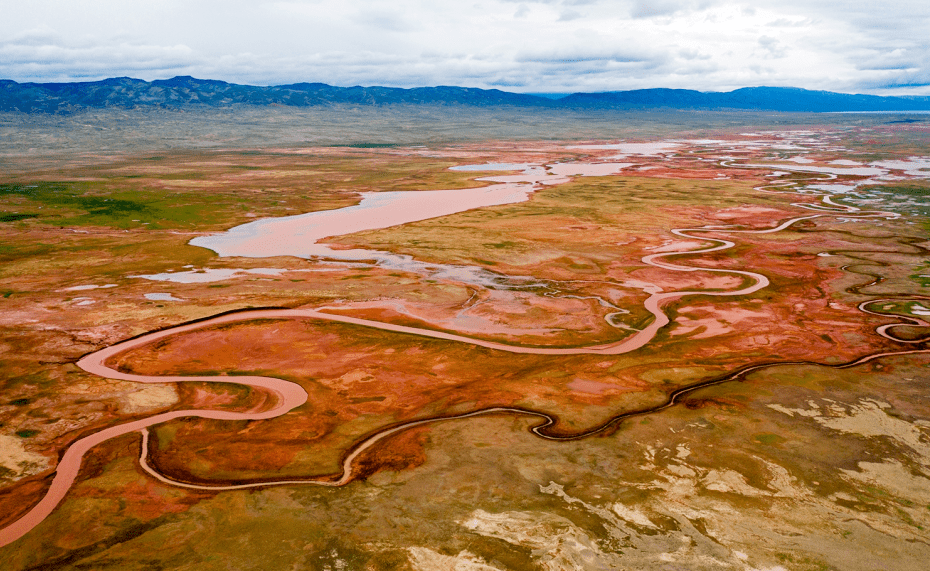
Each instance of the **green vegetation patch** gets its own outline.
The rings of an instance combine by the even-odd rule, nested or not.
[[[19,213],[0,213],[0,222],[11,222],[28,219],[39,217],[37,214]]]
[[[765,433],[763,434],[757,434],[753,436],[753,440],[761,444],[770,446],[774,446],[779,444],[785,440],[784,438],[776,434]]]
[[[188,195],[121,190],[111,191],[93,187],[89,182],[39,182],[34,184],[0,184],[0,200],[5,202],[16,201],[28,201],[46,210],[41,216],[5,214],[5,216],[22,216],[16,219],[36,218],[45,223],[57,225],[87,225],[123,228],[136,227],[147,221],[151,228],[189,226],[214,216],[203,204],[191,204]]]
[[[365,142],[363,143],[339,144],[330,145],[330,147],[339,148],[358,148],[362,149],[381,148],[390,148],[395,147],[400,145],[394,143],[381,143]]]
[[[921,287],[930,287],[930,266],[923,268],[918,270],[918,272],[908,276],[915,281],[920,284]]]
[[[896,185],[883,185],[877,188],[882,191],[891,192],[897,195],[904,195],[914,197],[930,197],[930,185],[923,184],[923,185],[911,183],[906,184]]]
[[[925,317],[930,302],[920,301],[906,300],[904,301],[881,301],[868,304],[866,308],[871,311],[887,315],[892,315],[916,317]]]

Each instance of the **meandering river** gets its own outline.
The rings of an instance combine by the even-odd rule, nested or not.
[[[147,472],[164,483],[199,489],[220,490],[287,484],[343,485],[352,480],[352,464],[361,452],[391,434],[430,422],[502,412],[536,416],[544,421],[532,429],[538,436],[554,439],[578,438],[593,432],[563,438],[544,434],[543,429],[555,422],[548,414],[514,408],[497,407],[454,416],[420,420],[389,428],[366,439],[345,457],[340,478],[276,481],[226,486],[202,486],[176,482],[154,471],[146,462],[148,427],[185,416],[224,420],[259,420],[276,418],[306,403],[307,393],[298,384],[271,377],[251,376],[215,377],[134,375],[107,367],[106,360],[120,353],[168,337],[211,326],[263,318],[293,318],[326,320],[475,345],[506,352],[551,355],[601,354],[616,355],[634,351],[646,345],[670,320],[662,309],[669,301],[690,295],[737,296],[753,293],[769,285],[767,277],[756,272],[674,264],[663,259],[671,256],[692,255],[724,250],[735,246],[733,241],[703,235],[707,233],[771,233],[781,231],[800,221],[825,216],[892,217],[896,214],[884,212],[863,212],[825,200],[831,210],[783,221],[770,228],[749,230],[714,227],[672,229],[677,236],[711,243],[707,247],[691,250],[678,250],[647,255],[642,260],[645,264],[680,272],[707,271],[742,276],[750,283],[741,289],[723,292],[685,291],[651,293],[643,305],[655,317],[649,326],[617,342],[584,347],[544,348],[505,344],[448,333],[328,313],[325,308],[252,310],[227,314],[139,336],[85,356],[76,364],[87,372],[107,378],[144,383],[177,383],[208,380],[238,383],[269,393],[271,402],[257,410],[238,412],[194,409],[173,411],[106,428],[76,441],[62,455],[47,494],[23,517],[0,530],[0,547],[17,540],[43,521],[64,498],[78,474],[84,454],[98,443],[141,430],[144,439],[140,463]],[[222,255],[258,257],[286,255],[347,260],[373,260],[421,270],[426,266],[484,283],[491,274],[483,269],[423,264],[409,258],[368,250],[334,250],[319,242],[328,237],[408,223],[475,208],[526,201],[537,184],[566,182],[568,173],[595,176],[617,172],[628,164],[602,164],[542,169],[533,165],[516,165],[526,169],[522,175],[508,175],[505,183],[477,189],[391,193],[366,193],[357,206],[283,218],[260,220],[234,228],[225,233],[193,239],[191,244],[210,248]],[[747,372],[774,364],[751,366],[723,377],[674,391],[663,405],[613,418],[608,425],[631,415],[658,411],[673,405],[681,395],[698,388],[731,380]],[[890,326],[882,326],[878,333],[890,339]],[[844,366],[850,366],[882,355],[871,355]],[[887,354],[925,353],[920,349]]]

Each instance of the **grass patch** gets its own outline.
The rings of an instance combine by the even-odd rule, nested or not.
[[[398,145],[394,143],[376,143],[367,142],[363,143],[337,144],[330,145],[330,147],[339,148],[357,148],[364,149],[387,148],[397,147]]]
[[[0,216],[0,222],[11,222],[34,218],[38,218],[38,214],[18,213],[2,213]]]
[[[137,227],[146,223],[152,228],[169,227],[193,227],[199,222],[212,220],[217,214],[206,208],[205,201],[191,203],[189,195],[118,190],[107,192],[83,182],[40,182],[28,185],[12,184],[0,184],[0,201],[27,201],[41,206],[46,211],[38,218],[43,223],[64,226],[100,226],[122,228]],[[36,218],[36,215],[23,215],[17,219]]]
[[[771,446],[778,445],[786,439],[778,435],[769,433],[764,434],[758,434],[753,436],[754,441],[764,445]]]

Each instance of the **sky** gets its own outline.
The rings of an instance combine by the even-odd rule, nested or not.
[[[0,0],[0,78],[38,82],[87,81],[123,76],[151,80],[183,75],[256,85],[319,82],[342,86],[377,85],[401,87],[454,85],[511,91],[560,93],[610,91],[660,87],[723,91],[750,86],[788,86],[853,93],[930,95],[930,3],[926,0],[756,0],[748,2],[644,0],[248,0]]]

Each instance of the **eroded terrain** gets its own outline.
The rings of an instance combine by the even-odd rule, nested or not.
[[[328,147],[168,152],[55,169],[25,162],[3,182],[2,402],[0,420],[0,525],[8,528],[48,496],[62,454],[98,432],[173,413],[181,417],[131,430],[89,448],[50,514],[0,550],[5,568],[614,569],[921,569],[930,547],[930,410],[927,402],[928,230],[930,162],[926,129],[916,124],[704,132],[652,140],[508,142],[353,149]],[[254,220],[350,207],[368,193],[474,188],[483,193],[497,185],[524,185],[527,199],[323,239],[326,251],[282,248],[280,235],[269,254],[229,255],[187,243]],[[306,403],[277,413],[282,396],[242,380],[244,375],[277,378],[306,393]],[[88,373],[78,359],[138,335],[140,340],[102,362],[119,380]],[[230,319],[171,328],[229,312]],[[218,410],[238,419],[201,418]],[[242,310],[280,307],[268,316]]]

